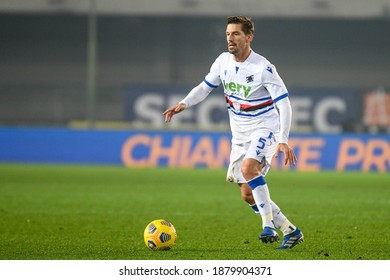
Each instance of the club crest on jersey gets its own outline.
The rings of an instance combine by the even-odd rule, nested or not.
[[[240,103],[239,103],[235,101],[233,102],[233,106],[236,111],[240,111],[241,108]]]
[[[250,83],[254,81],[254,75],[251,75],[246,77],[246,82],[249,83]]]

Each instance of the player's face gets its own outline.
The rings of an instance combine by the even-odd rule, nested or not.
[[[232,54],[238,58],[242,58],[242,56],[245,56],[250,49],[250,44],[252,40],[253,36],[251,35],[246,35],[242,30],[242,25],[240,24],[228,24],[226,30],[226,35],[228,46],[228,51]]]

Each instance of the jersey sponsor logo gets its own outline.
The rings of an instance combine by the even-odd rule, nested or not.
[[[273,74],[273,71],[271,66],[269,66],[265,69],[268,71],[272,74]]]
[[[249,96],[251,88],[250,86],[247,86],[233,82],[227,82],[224,80],[222,80],[225,90],[230,90],[231,94],[236,95],[243,96],[246,98]]]

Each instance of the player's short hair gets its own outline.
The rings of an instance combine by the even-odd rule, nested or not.
[[[247,35],[252,34],[253,36],[254,32],[254,24],[251,18],[250,17],[242,16],[231,16],[227,18],[227,24],[241,24],[242,26],[242,31]]]

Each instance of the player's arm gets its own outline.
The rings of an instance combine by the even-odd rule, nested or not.
[[[280,123],[280,127],[279,144],[278,144],[275,156],[277,158],[280,152],[283,152],[285,157],[285,162],[284,160],[285,165],[289,163],[291,165],[295,164],[297,160],[296,156],[292,148],[289,147],[288,143],[288,139],[291,125],[292,113],[291,105],[287,94],[275,99],[275,104],[278,109],[279,113]]]
[[[170,122],[173,116],[174,115],[181,112],[182,111],[187,108],[195,105],[199,103],[205,99],[207,97],[214,87],[209,83],[205,80],[197,86],[192,89],[184,99],[177,104],[169,108],[162,113],[165,117],[165,122]]]
[[[275,155],[275,157],[278,157],[281,151],[285,157],[284,164],[294,165],[297,159],[293,150],[288,144],[288,139],[290,131],[292,116],[292,111],[287,89],[277,71],[274,65],[269,64],[265,66],[262,77],[264,82],[265,86],[271,95],[279,113],[280,123],[280,128],[279,141]]]

